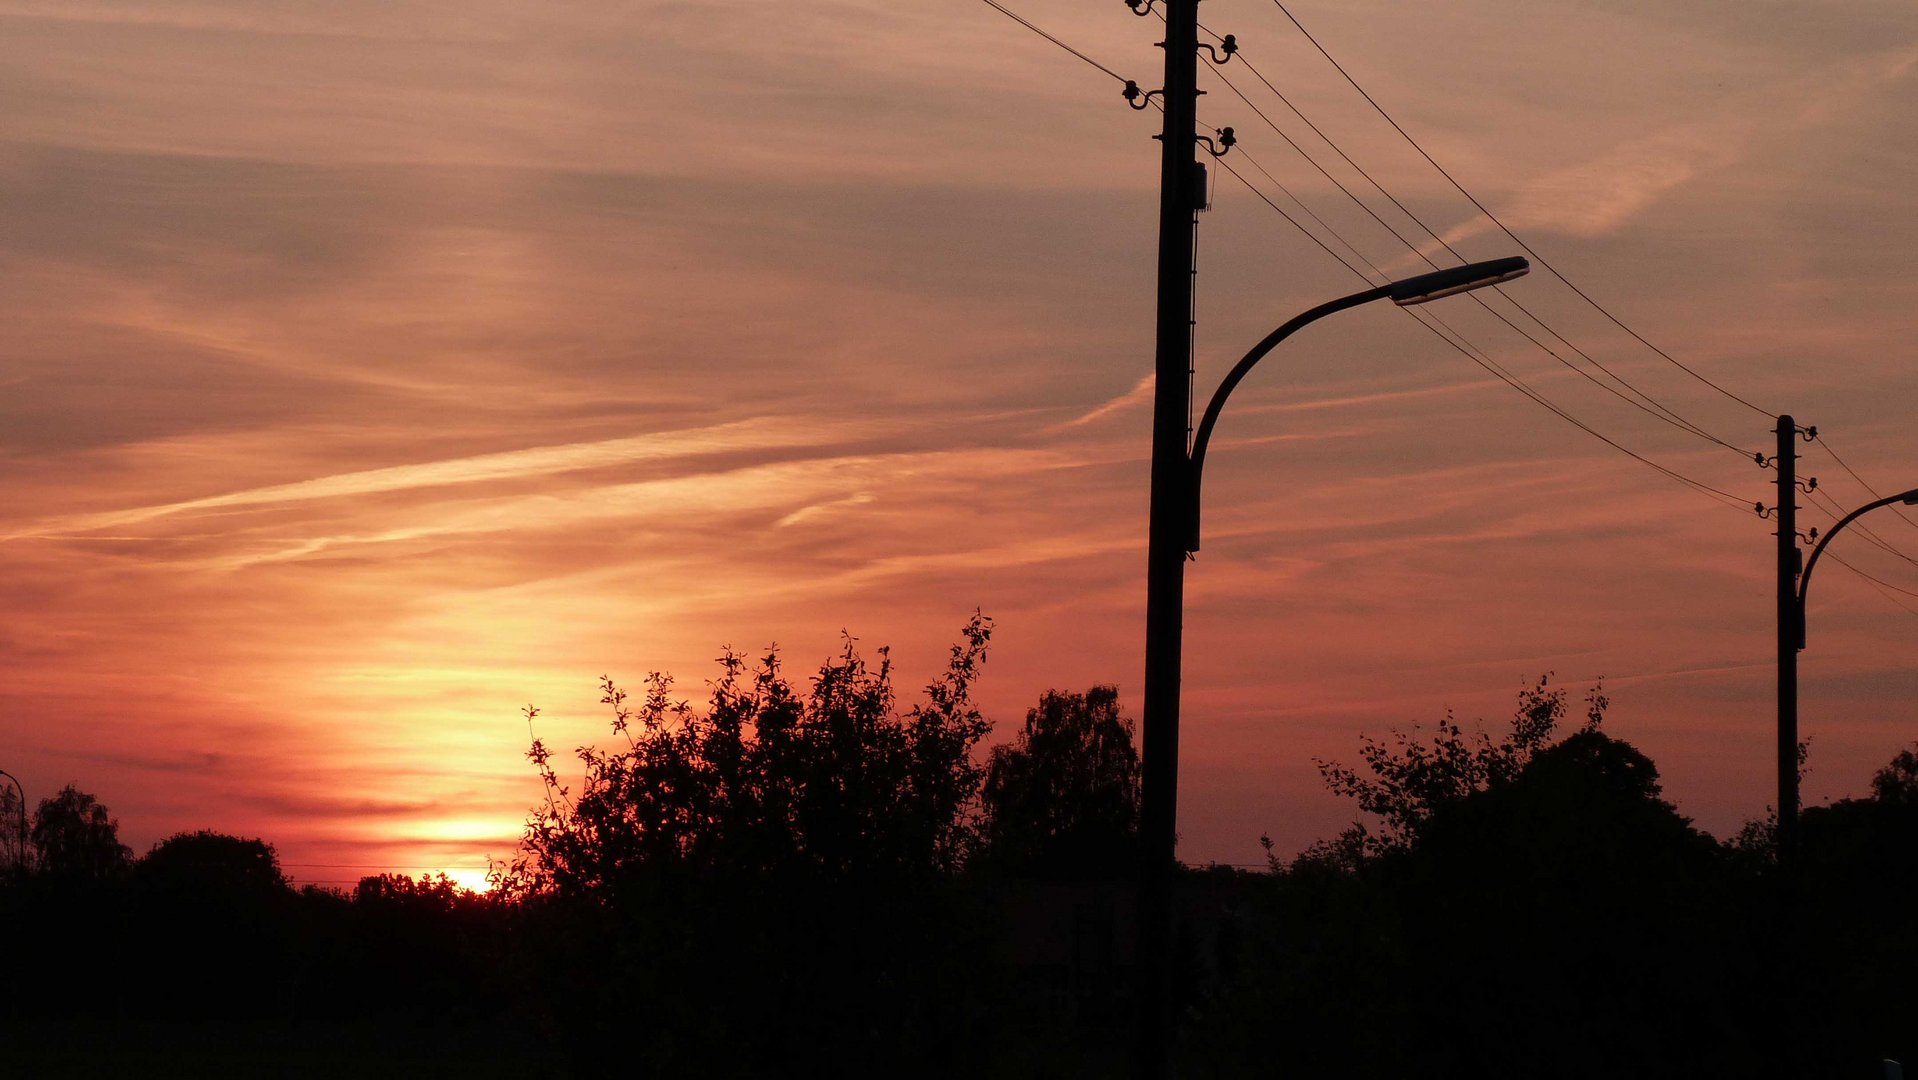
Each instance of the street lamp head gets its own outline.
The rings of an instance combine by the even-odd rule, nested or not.
[[[1529,273],[1529,261],[1523,257],[1514,256],[1442,270],[1393,282],[1384,287],[1388,295],[1398,306],[1411,306],[1511,280]]]
[[[1903,505],[1918,505],[1918,489],[1914,489],[1904,493],[1898,498]]]

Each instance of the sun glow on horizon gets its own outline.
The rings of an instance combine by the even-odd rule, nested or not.
[[[492,889],[492,883],[486,869],[469,867],[451,867],[442,869],[438,873],[449,879],[462,889],[475,894],[486,894]]]

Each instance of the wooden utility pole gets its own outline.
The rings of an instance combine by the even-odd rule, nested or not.
[[[1802,566],[1795,521],[1797,482],[1795,472],[1797,428],[1791,415],[1779,415],[1776,428],[1777,532],[1777,854],[1780,867],[1788,871],[1795,866],[1798,846],[1799,793],[1798,786],[1797,659],[1801,617],[1798,594],[1798,582]]]
[[[1140,892],[1136,957],[1140,1014],[1137,1074],[1149,1080],[1172,1075],[1176,1019],[1172,987],[1175,928],[1176,826],[1184,568],[1190,504],[1187,435],[1189,419],[1194,216],[1205,195],[1196,158],[1197,0],[1165,0],[1161,205],[1159,217],[1155,382],[1152,440],[1142,754]]]

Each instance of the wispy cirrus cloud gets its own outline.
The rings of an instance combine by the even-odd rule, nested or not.
[[[458,459],[373,469],[232,492],[190,500],[43,520],[0,536],[0,541],[51,537],[125,527],[175,515],[380,494],[453,485],[484,483],[700,455],[816,445],[853,435],[844,426],[814,427],[756,419],[703,428],[479,455]]]
[[[1863,57],[1848,57],[1793,77],[1766,81],[1761,88],[1708,106],[1701,116],[1660,126],[1587,159],[1529,180],[1519,187],[1500,216],[1514,229],[1558,232],[1591,238],[1615,232],[1642,212],[1696,179],[1744,160],[1758,146],[1796,137],[1856,108],[1860,100],[1908,80],[1918,60],[1918,46],[1904,45]],[[1448,242],[1458,243],[1494,228],[1481,216],[1446,232]]]
[[[1082,414],[1059,425],[1060,429],[1081,427],[1119,412],[1149,403],[1152,399],[1156,382],[1154,374],[1148,372],[1129,390],[1124,394],[1109,400]]]

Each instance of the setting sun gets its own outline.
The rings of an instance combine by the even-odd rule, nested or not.
[[[486,870],[467,867],[452,867],[438,871],[467,891],[478,894],[483,894],[491,890],[491,883]]]

